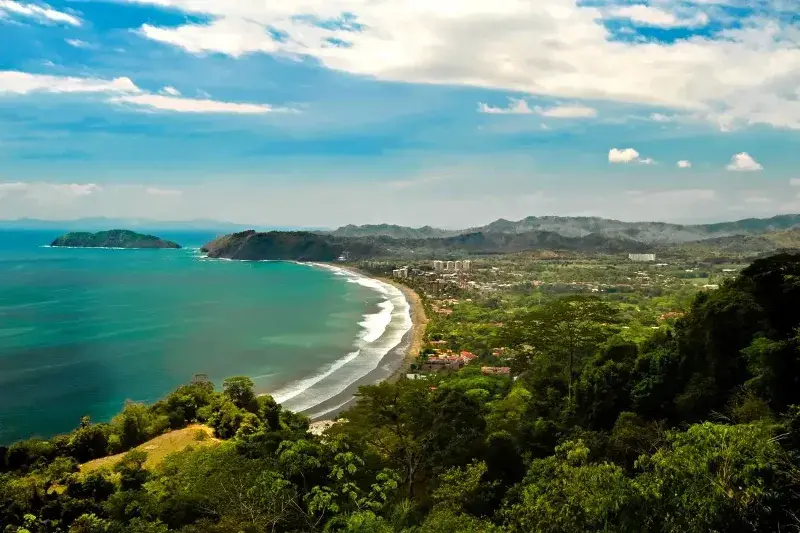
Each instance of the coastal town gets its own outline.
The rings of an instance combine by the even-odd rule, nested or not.
[[[429,321],[418,355],[405,374],[406,379],[428,379],[431,375],[454,373],[468,366],[477,368],[482,375],[514,378],[515,358],[518,350],[506,345],[505,320],[526,307],[568,296],[594,297],[614,306],[626,318],[621,332],[629,338],[642,338],[657,329],[667,328],[683,315],[688,304],[698,292],[715,290],[747,265],[734,258],[721,261],[695,257],[664,257],[653,254],[591,255],[552,251],[468,258],[439,259],[398,263],[390,261],[365,261],[353,264],[358,270],[413,289],[420,297]]]

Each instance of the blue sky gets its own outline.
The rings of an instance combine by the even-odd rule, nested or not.
[[[531,215],[595,215],[629,220],[712,221],[800,211],[800,0],[591,1],[555,0],[288,0],[279,3],[260,0],[53,0],[48,4],[25,0],[0,0],[0,219],[105,216],[176,220],[208,218],[253,224],[319,226],[379,222],[456,227]]]

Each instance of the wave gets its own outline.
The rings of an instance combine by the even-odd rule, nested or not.
[[[306,411],[337,396],[380,366],[387,354],[398,347],[412,326],[409,304],[402,291],[390,284],[335,266],[316,263],[301,263],[309,266],[326,269],[346,278],[347,282],[359,284],[378,293],[387,299],[378,304],[380,310],[376,313],[365,315],[363,321],[358,324],[363,328],[355,342],[357,350],[338,360],[315,376],[294,382],[276,392],[273,396],[277,402],[294,411]]]
[[[359,324],[362,328],[354,343],[355,350],[322,369],[316,374],[310,377],[295,381],[271,393],[275,401],[296,412],[306,411],[335,397],[379,367],[389,353],[398,347],[412,326],[410,305],[402,291],[388,283],[368,277],[344,268],[324,263],[285,261],[300,265],[327,270],[338,276],[345,278],[346,282],[360,285],[377,293],[385,299],[377,305],[379,309],[376,313],[365,314]],[[225,258],[210,258],[199,254],[198,259],[202,261],[238,261]],[[282,261],[264,260],[258,262],[284,262]],[[349,397],[342,405],[350,401]]]
[[[354,359],[360,354],[360,349],[348,354],[347,356],[335,362],[326,370],[319,374],[309,378],[293,383],[286,387],[277,391],[272,395],[274,400],[279,403],[283,403],[294,398],[328,377]]]

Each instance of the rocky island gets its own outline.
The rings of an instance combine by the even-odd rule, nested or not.
[[[152,249],[180,249],[180,245],[174,242],[161,239],[155,236],[141,234],[127,230],[111,230],[94,233],[82,232],[72,232],[58,238],[51,243],[52,247],[98,248]]]

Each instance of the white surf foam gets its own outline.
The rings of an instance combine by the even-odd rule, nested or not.
[[[354,359],[360,354],[360,350],[350,353],[345,357],[336,361],[326,370],[316,376],[295,382],[286,387],[277,391],[272,395],[276,402],[283,403],[294,398],[305,391],[328,377]]]
[[[355,342],[356,350],[337,360],[313,376],[293,382],[278,390],[271,393],[275,401],[294,411],[305,411],[323,403],[340,394],[368,374],[378,368],[386,355],[399,346],[406,334],[412,327],[410,305],[402,291],[392,285],[334,265],[294,261],[293,263],[331,271],[338,276],[345,277],[348,283],[354,283],[372,290],[386,298],[379,305],[379,312],[365,315],[359,324],[362,328]],[[201,256],[200,260],[232,260],[223,258],[216,259]]]
[[[348,282],[355,283],[373,290],[387,298],[379,305],[380,311],[366,317],[360,324],[363,329],[356,341],[357,351],[339,360],[326,370],[312,378],[296,382],[275,393],[276,401],[295,411],[305,411],[323,403],[340,394],[379,366],[387,354],[401,343],[404,336],[411,328],[410,305],[401,290],[394,286],[332,265],[311,263],[309,265],[330,270],[339,275],[347,278]]]

